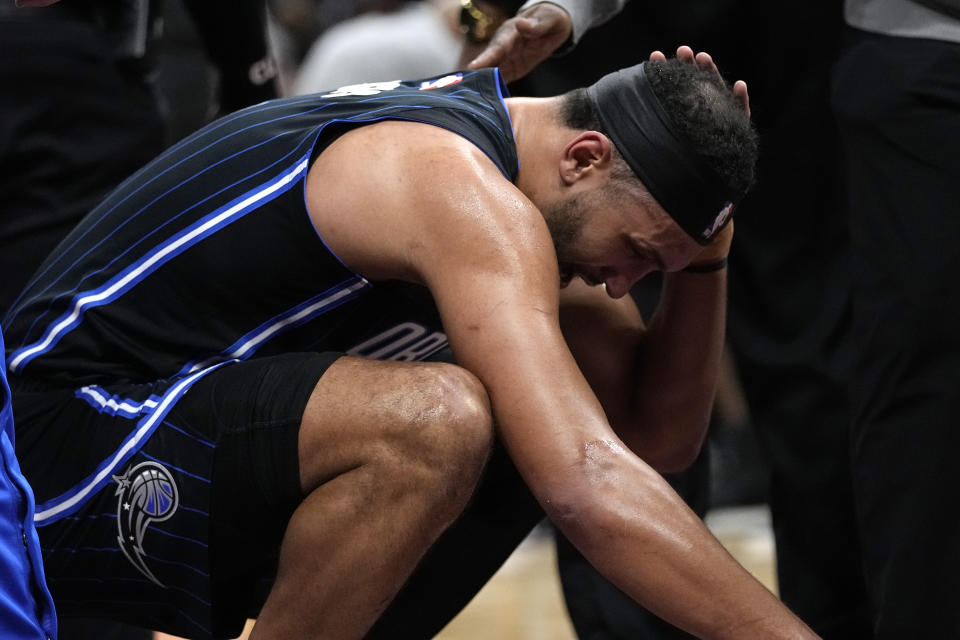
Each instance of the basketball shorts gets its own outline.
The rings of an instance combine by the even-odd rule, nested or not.
[[[13,379],[18,455],[37,496],[36,517],[48,581],[60,616],[106,617],[190,638],[230,638],[239,635],[246,618],[255,615],[269,587],[286,523],[302,499],[299,480],[298,435],[302,414],[317,382],[339,354],[304,353],[261,358],[221,365],[196,374],[196,378],[150,385],[85,386],[79,389],[51,390]]]

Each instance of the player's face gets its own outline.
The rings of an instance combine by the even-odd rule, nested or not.
[[[604,284],[608,294],[615,299],[625,295],[638,280],[653,271],[677,271],[689,264],[702,248],[680,228],[653,199],[613,200],[599,190],[575,195],[552,209],[546,217],[557,249],[561,287],[566,286],[574,276],[592,285]]]

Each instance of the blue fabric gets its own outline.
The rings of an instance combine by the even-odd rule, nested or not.
[[[7,640],[46,640],[56,638],[57,628],[54,605],[44,578],[40,546],[33,520],[35,506],[32,490],[21,472],[15,454],[15,436],[9,389],[4,369],[0,368],[0,406],[0,459],[2,466],[0,477],[0,597],[0,638]],[[0,332],[0,353],[3,353],[3,338]]]

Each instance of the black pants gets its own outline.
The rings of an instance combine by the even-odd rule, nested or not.
[[[863,534],[863,558],[874,612],[876,638],[960,638],[960,614],[955,601],[960,589],[960,491],[956,457],[960,444],[956,402],[960,395],[960,298],[956,295],[960,268],[960,44],[882,36],[851,30],[845,51],[836,68],[832,97],[844,140],[847,159],[856,281],[855,322],[859,353],[856,375],[852,378],[855,401],[852,464],[857,512]]]

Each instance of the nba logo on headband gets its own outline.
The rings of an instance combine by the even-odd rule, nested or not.
[[[734,207],[732,202],[728,202],[717,215],[712,224],[703,230],[702,236],[703,240],[710,240],[714,234],[722,228],[730,218]]]

